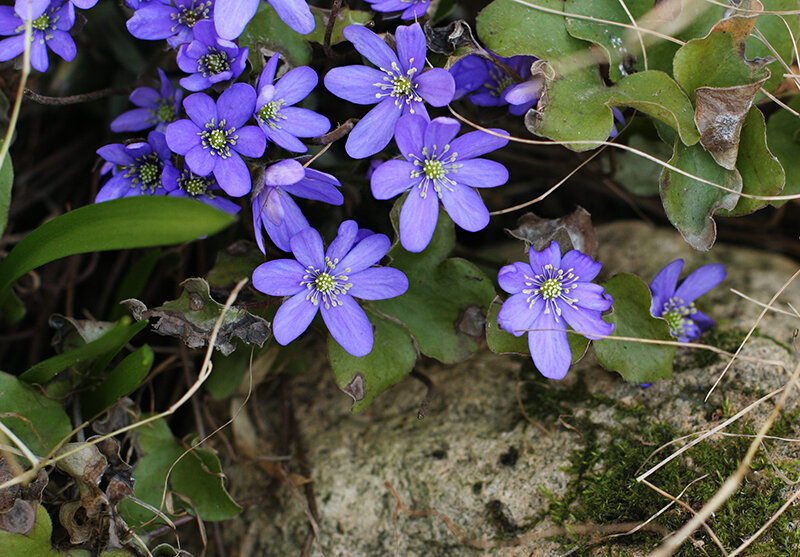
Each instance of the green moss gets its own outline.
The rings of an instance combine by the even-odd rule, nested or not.
[[[748,330],[726,328],[717,326],[712,328],[702,336],[701,342],[719,348],[728,352],[734,352],[744,339],[747,334]],[[721,361],[721,356],[708,350],[692,350],[692,357],[693,363],[698,367],[706,367],[712,365]]]

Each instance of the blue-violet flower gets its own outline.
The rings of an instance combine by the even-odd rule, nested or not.
[[[366,0],[376,12],[386,13],[395,12],[402,12],[400,16],[402,20],[415,20],[421,18],[426,12],[431,4],[431,0]]]
[[[143,195],[162,195],[167,192],[163,187],[163,174],[165,169],[172,166],[170,161],[171,153],[165,140],[164,134],[153,130],[148,136],[147,142],[137,142],[126,145],[120,144],[113,144],[107,145],[97,150],[97,154],[110,163],[116,165],[112,171],[113,175],[103,186],[96,197],[95,202],[101,202],[119,198]]]
[[[508,111],[514,115],[522,115],[537,102],[543,80],[541,76],[531,78],[531,64],[537,59],[532,56],[520,55],[507,58],[494,55],[496,59],[500,60],[513,70],[524,80],[520,83],[516,83],[513,78],[491,61],[477,55],[470,55],[458,61],[450,70],[454,78],[456,86],[454,98],[459,99],[464,97],[477,106],[502,106],[511,104]],[[513,90],[512,100],[506,97]]]
[[[395,140],[405,160],[390,160],[378,167],[371,176],[371,188],[375,199],[389,199],[405,191],[410,190],[401,210],[399,225],[401,243],[406,250],[416,253],[424,250],[432,238],[438,217],[440,199],[445,210],[457,225],[468,231],[482,230],[489,223],[489,213],[480,196],[473,188],[489,188],[504,184],[508,179],[508,171],[501,163],[476,157],[507,145],[508,139],[480,131],[471,132],[455,139],[460,127],[459,122],[451,118],[439,117],[429,122],[423,116],[410,114],[399,119],[396,127]],[[508,135],[504,130],[491,130],[499,134]]]
[[[351,355],[361,357],[370,353],[373,346],[373,334],[372,327],[364,311],[354,299],[377,300],[397,297],[408,290],[408,279],[401,270],[385,267],[374,267],[388,251],[391,244],[389,238],[382,234],[372,234],[358,241],[358,227],[355,221],[345,221],[340,225],[337,236],[325,252],[320,234],[312,228],[306,228],[291,238],[291,248],[296,260],[282,259],[269,261],[256,268],[253,274],[253,286],[271,296],[290,296],[279,308],[272,323],[274,337],[279,344],[286,345],[305,331],[319,310],[332,337]]]
[[[110,125],[111,130],[117,133],[139,131],[154,127],[156,131],[164,132],[168,124],[176,120],[183,95],[183,89],[176,90],[162,69],[158,68],[161,84],[159,90],[149,87],[139,87],[132,92],[129,98],[132,103],[139,108],[133,109],[125,112],[113,120]]]
[[[126,26],[133,37],[145,40],[157,40],[166,39],[171,47],[176,48],[180,45],[191,42],[194,37],[194,27],[198,22],[212,19],[214,11],[214,0],[170,0],[166,1],[154,1],[141,5],[127,22]]]
[[[180,80],[180,84],[189,91],[202,91],[214,84],[237,78],[243,71],[247,61],[248,48],[239,48],[235,43],[218,37],[214,28],[213,22],[209,20],[204,20],[196,23],[193,28],[194,32],[194,39],[188,44],[181,45],[177,54],[177,64],[181,70],[191,75]]]
[[[529,253],[529,263],[519,262],[505,266],[499,271],[498,280],[500,287],[512,296],[505,301],[497,317],[500,328],[518,337],[527,332],[529,349],[534,363],[543,376],[553,379],[564,379],[573,360],[567,337],[566,325],[570,326],[579,334],[591,339],[610,335],[615,325],[603,321],[601,314],[612,306],[612,300],[603,287],[592,282],[603,265],[577,250],[571,250],[562,257],[558,243],[554,241],[540,253],[531,247]]]
[[[75,22],[75,14],[73,4],[61,0],[53,0],[47,3],[35,2],[34,13],[40,13],[32,20],[32,41],[30,55],[31,66],[38,71],[45,72],[49,66],[47,47],[67,62],[73,60],[77,52],[76,46],[68,31],[72,28]],[[25,48],[24,21],[28,16],[20,17],[11,6],[0,6],[0,35],[11,36],[0,41],[0,61],[10,60],[23,53]],[[27,3],[22,12],[27,15]],[[44,5],[40,12],[38,9]]]
[[[292,195],[303,198],[320,201],[334,205],[342,205],[344,200],[342,193],[338,189],[342,184],[332,175],[304,167],[295,159],[287,159],[266,168],[260,190],[252,199],[252,209],[255,238],[261,251],[265,252],[262,227],[278,248],[284,251],[291,251],[290,238],[310,225],[293,199]]]
[[[308,109],[292,106],[308,96],[318,82],[318,77],[314,70],[306,66],[297,67],[288,71],[273,86],[280,54],[276,53],[268,61],[258,80],[257,89],[258,96],[254,115],[268,141],[272,141],[281,147],[290,151],[301,153],[306,153],[308,149],[297,137],[315,137],[326,133],[330,128],[330,121],[326,117]]]
[[[663,268],[656,276],[650,285],[652,296],[651,314],[666,320],[670,327],[672,336],[683,342],[695,341],[703,332],[715,324],[708,316],[696,309],[694,301],[721,283],[727,275],[722,264],[711,264],[700,267],[693,272],[677,287],[677,283],[684,264],[684,259],[677,259]]]
[[[185,161],[190,170],[199,176],[207,176],[212,173],[223,190],[233,197],[243,196],[251,190],[251,177],[246,163],[242,160],[241,155],[249,157],[260,157],[266,149],[266,140],[262,131],[256,126],[244,126],[253,111],[256,100],[255,90],[248,84],[236,83],[222,93],[216,103],[207,94],[199,93],[188,96],[182,103],[189,118],[171,123],[166,129],[167,144],[172,151],[185,157]]]
[[[375,33],[359,25],[350,25],[344,29],[344,35],[364,57],[377,66],[378,69],[361,65],[346,66],[332,69],[325,75],[324,84],[334,95],[357,104],[378,104],[361,119],[349,134],[346,144],[346,151],[353,158],[365,158],[382,150],[391,140],[397,122],[401,115],[418,113],[427,116],[423,100],[436,107],[445,106],[452,100],[455,84],[449,72],[440,68],[434,68],[423,72],[427,49],[426,39],[419,22],[409,26],[399,26],[395,34],[397,54]]]
[[[162,178],[163,187],[169,196],[192,198],[228,213],[235,214],[242,210],[239,205],[219,195],[221,189],[213,175],[202,177],[196,175],[187,169],[180,171],[173,166],[166,166]]]
[[[240,36],[244,29],[257,12],[260,0],[217,0],[217,10],[215,18],[215,23],[219,36],[225,39],[233,40]],[[303,35],[311,33],[315,27],[315,20],[306,0],[266,0],[274,8],[281,20],[293,30]]]

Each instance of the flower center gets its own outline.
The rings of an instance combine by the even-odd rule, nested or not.
[[[205,77],[218,74],[230,70],[230,65],[227,53],[223,51],[221,52],[214,48],[209,48],[208,53],[198,59],[198,71]]]
[[[671,335],[676,338],[685,337],[688,333],[687,328],[691,326],[693,322],[690,316],[697,311],[693,303],[686,305],[683,300],[672,297],[665,303],[662,312],[661,317],[666,320],[670,328]]]
[[[569,293],[576,288],[579,277],[573,273],[573,269],[564,270],[555,268],[549,264],[544,266],[542,274],[538,274],[533,277],[525,276],[525,285],[529,287],[521,291],[529,296],[526,301],[531,309],[538,300],[543,300],[545,304],[544,314],[553,313],[557,322],[561,312],[560,303],[565,303],[573,308],[578,299],[568,297]]]
[[[307,267],[306,272],[301,282],[309,291],[306,297],[314,306],[318,305],[321,299],[326,309],[332,307],[341,306],[342,302],[338,298],[339,295],[345,295],[349,289],[353,286],[349,281],[349,277],[345,274],[336,274],[334,271],[340,260],[325,257],[325,269],[318,269],[311,266]],[[344,273],[350,272],[350,268],[344,269]]]
[[[161,172],[163,168],[163,163],[154,152],[138,158],[133,165],[126,167],[124,176],[130,179],[131,187],[140,187],[143,192],[149,189],[152,195],[161,185]]]
[[[213,2],[209,1],[201,2],[195,6],[195,2],[193,1],[191,6],[180,9],[177,14],[172,14],[171,17],[176,20],[178,24],[181,24],[191,28],[199,21],[205,19],[209,18],[210,7]]]
[[[139,167],[139,176],[144,185],[149,185],[158,178],[159,169],[157,165],[152,163],[145,163]]]
[[[206,180],[200,177],[192,177],[184,182],[183,187],[184,191],[193,196],[200,196],[206,194],[206,191],[209,185]]]
[[[50,26],[50,20],[49,15],[45,13],[39,17],[33,20],[32,25],[33,29],[42,31],[46,31]]]
[[[235,128],[225,129],[226,120],[222,120],[217,124],[213,118],[205,127],[207,128],[199,133],[203,147],[211,150],[212,155],[218,155],[224,159],[230,157],[230,146],[235,145],[239,135],[233,135],[236,129]]]
[[[167,101],[160,103],[155,115],[158,122],[170,123],[176,120],[176,115],[174,106]]]
[[[421,197],[426,198],[428,188],[431,184],[439,199],[442,197],[442,188],[452,190],[457,182],[447,177],[447,173],[455,173],[462,165],[455,162],[459,153],[453,152],[448,155],[450,147],[449,143],[440,151],[437,145],[433,145],[430,149],[422,147],[422,158],[411,152],[407,157],[415,166],[421,168],[411,172],[410,178],[421,178],[417,185]]]
[[[266,104],[257,111],[256,116],[260,123],[268,125],[272,129],[280,128],[278,121],[287,118],[280,113],[280,108],[286,103],[282,98],[277,100],[274,100]]]
[[[413,102],[422,102],[423,99],[416,93],[417,84],[414,83],[413,77],[418,69],[412,67],[404,75],[396,62],[392,62],[391,69],[379,68],[386,74],[381,82],[373,84],[381,90],[376,94],[376,98],[380,99],[387,96],[395,98],[395,105],[400,108],[403,103],[410,105]],[[413,64],[414,59],[412,57],[409,61],[409,65]],[[414,114],[414,109],[411,108],[410,112]]]

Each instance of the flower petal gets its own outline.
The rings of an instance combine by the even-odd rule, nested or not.
[[[216,0],[214,19],[215,28],[219,36],[228,40],[233,40],[240,36],[247,24],[254,16],[258,8],[259,0]]]
[[[337,266],[337,269],[346,274],[354,274],[368,268],[377,263],[384,257],[391,247],[391,243],[388,237],[383,234],[373,234],[357,243],[341,260]]]
[[[250,125],[237,129],[236,133],[238,136],[237,142],[234,149],[241,154],[248,157],[257,158],[264,154],[266,147],[266,139],[262,130],[257,126]]]
[[[389,144],[395,131],[395,125],[401,114],[393,98],[387,97],[371,110],[360,120],[349,134],[345,147],[346,151],[350,157],[357,159],[365,158],[379,152]]]
[[[411,162],[400,160],[389,160],[379,166],[373,173],[370,179],[371,189],[373,196],[377,199],[383,200],[392,198],[413,186],[415,181],[411,178],[411,173],[415,170],[415,166]]]
[[[579,251],[573,249],[566,253],[561,260],[561,268],[565,270],[571,269],[573,273],[579,281],[588,282],[594,279],[598,274],[602,268],[602,263],[594,261],[590,256],[586,255]]]
[[[677,259],[664,267],[656,276],[650,284],[650,289],[653,295],[651,310],[651,314],[660,318],[665,303],[674,295],[678,279],[681,273],[684,263],[684,259]]]
[[[348,292],[351,296],[367,300],[381,300],[400,296],[408,290],[408,280],[405,274],[397,269],[386,267],[370,267],[350,276],[350,281],[353,286]]]
[[[560,301],[558,303],[565,321],[579,334],[587,338],[595,340],[610,335],[614,328],[614,324],[608,323],[602,319],[600,311],[585,310],[580,308],[576,308]]]
[[[313,31],[316,23],[308,5],[305,0],[268,0],[269,4],[274,8],[282,21],[294,31],[302,35],[307,35]]]
[[[490,215],[478,192],[471,188],[458,183],[448,188],[442,188],[442,203],[447,213],[458,226],[465,230],[473,232],[481,230],[487,226],[490,220]]]
[[[257,95],[254,89],[249,84],[243,83],[235,83],[224,91],[220,96],[217,102],[217,107],[218,117],[220,121],[225,120],[226,124],[226,128],[240,128],[246,123],[254,111]]]
[[[113,120],[110,125],[110,128],[113,132],[118,133],[144,130],[153,126],[151,119],[153,116],[151,110],[144,108],[138,108],[123,113]]]
[[[533,362],[542,375],[548,378],[559,380],[565,378],[571,364],[572,356],[565,330],[551,330],[555,329],[563,329],[563,321],[560,325],[554,321],[552,314],[542,312],[532,324],[531,329],[551,329],[549,330],[533,331],[528,333],[528,342]]]
[[[506,183],[509,176],[508,171],[504,165],[495,161],[480,158],[464,160],[459,160],[460,158],[455,161],[462,166],[456,169],[454,177],[459,183],[472,187],[485,188],[497,187]]]
[[[77,48],[71,35],[65,31],[57,30],[52,30],[50,39],[47,42],[47,46],[57,55],[68,62],[73,60],[77,53]]]
[[[599,311],[604,311],[611,308],[613,301],[610,296],[606,293],[604,288],[600,285],[589,282],[577,282],[575,289],[571,290],[569,296],[576,299],[576,305],[583,309]]]
[[[373,68],[361,65],[350,65],[331,69],[324,77],[324,84],[327,89],[336,96],[353,103],[365,105],[378,103],[379,99],[376,95],[381,91],[376,85],[382,83],[387,74]]]
[[[721,283],[725,278],[727,274],[723,265],[719,264],[708,264],[697,269],[688,276],[675,291],[675,297],[681,299],[685,304],[689,304]]]
[[[320,309],[324,321],[331,335],[345,351],[354,356],[361,357],[365,356],[371,352],[373,345],[373,335],[372,326],[364,311],[350,295],[343,295],[338,298],[340,304],[329,308],[322,305]]]
[[[305,177],[305,170],[300,162],[294,159],[286,159],[270,166],[265,170],[264,177],[265,184],[272,186],[288,186],[296,183]]]
[[[280,128],[271,129],[268,125],[259,123],[260,126],[268,141],[272,142],[286,150],[297,153],[304,153],[308,151],[307,146],[302,143],[299,139],[293,135]]]
[[[189,166],[190,170],[199,176],[206,176],[212,172],[215,166],[217,157],[213,157],[207,149],[203,148],[203,146],[198,144],[198,145],[190,149],[185,155],[185,163]]]
[[[247,165],[238,154],[233,152],[227,158],[215,157],[217,160],[213,170],[214,175],[220,187],[229,195],[233,197],[239,197],[245,195],[251,191],[252,186],[250,174]]]
[[[399,222],[400,238],[402,246],[408,251],[417,253],[423,251],[431,241],[438,219],[439,204],[437,197],[432,190],[425,198],[420,195],[420,189],[412,188],[405,200],[401,210]]]
[[[379,68],[388,70],[391,69],[393,63],[400,65],[398,58],[395,53],[378,35],[361,25],[354,24],[346,27],[343,32],[344,37],[351,42],[358,52]]]
[[[444,146],[449,144],[457,134],[460,129],[460,124],[457,120],[447,117],[439,117],[432,120],[427,126],[424,136],[424,145],[430,151],[436,145],[440,153]]]
[[[209,122],[213,119],[217,121],[218,117],[217,106],[211,97],[203,93],[197,93],[188,96],[183,100],[183,105],[187,115],[195,125],[202,129]]]
[[[351,250],[356,241],[358,230],[358,224],[353,220],[348,220],[341,223],[338,229],[336,238],[331,243],[326,252],[326,257],[338,264],[343,257]]]
[[[282,212],[282,219],[280,224],[276,225],[268,219],[262,219],[263,226],[272,242],[281,250],[291,252],[291,245],[290,241],[292,237],[310,226],[307,220],[293,198],[285,192],[278,190],[275,198],[280,205]]]
[[[287,107],[280,110],[281,116],[287,119],[280,121],[280,127],[286,132],[298,137],[314,137],[322,135],[328,132],[331,126],[329,119],[311,110],[299,107]]]
[[[24,35],[17,35],[1,40],[0,43],[0,61],[7,61],[12,59],[21,54],[24,50],[25,46]]]
[[[296,261],[292,259],[278,259],[261,264],[253,271],[252,282],[254,287],[265,294],[276,296],[292,296],[307,289],[301,283],[306,270]]]
[[[344,201],[343,195],[336,185],[329,180],[321,180],[310,177],[308,168],[306,171],[306,177],[298,182],[287,188],[294,196],[323,202],[334,205],[342,205]]]
[[[526,276],[533,277],[534,273],[529,265],[523,262],[516,262],[510,265],[507,265],[501,268],[498,274],[498,282],[501,288],[506,292],[511,294],[515,294],[520,292],[528,286]]]
[[[259,77],[256,88],[259,92],[259,96],[262,89],[266,86],[272,86],[277,72],[277,68],[280,58],[280,54],[277,52],[271,56],[265,65]]]
[[[508,139],[504,138],[509,135],[505,130],[497,129],[489,129],[493,132],[505,137],[499,137],[482,131],[476,131],[467,133],[455,139],[451,143],[451,150],[459,155],[459,160],[471,159],[498,149],[507,145]]]
[[[539,275],[544,273],[544,268],[546,265],[550,265],[556,269],[559,269],[561,260],[560,247],[556,241],[552,241],[550,245],[538,253],[532,246],[529,251],[529,258],[531,267],[535,274]]]
[[[395,39],[397,47],[397,54],[403,74],[407,74],[409,70],[414,69],[416,73],[421,72],[424,67],[427,50],[427,43],[425,35],[419,23],[415,23],[409,26],[398,26],[395,32]]]
[[[169,124],[166,129],[166,138],[169,148],[174,152],[180,155],[185,155],[191,150],[196,147],[201,146],[201,141],[200,136],[201,130],[196,124],[189,120],[184,119]]]
[[[395,129],[395,140],[401,154],[408,160],[412,160],[415,156],[419,157],[424,144],[425,133],[428,125],[428,121],[425,117],[415,114],[406,114],[397,121]]]
[[[708,330],[710,328],[714,325],[714,321],[709,317],[705,314],[699,311],[695,311],[695,312],[691,314],[690,318],[698,327],[702,331]]]
[[[288,71],[280,79],[275,85],[275,98],[284,100],[287,105],[291,106],[306,98],[317,85],[319,80],[316,72],[311,68],[307,66],[301,66]]]
[[[312,228],[308,228],[299,232],[291,238],[290,244],[292,252],[298,261],[305,267],[311,267],[319,269],[324,268],[324,254],[322,238],[316,230]]]
[[[277,311],[272,323],[272,330],[273,336],[278,343],[285,346],[306,331],[316,315],[318,310],[318,306],[305,299],[307,294],[305,290],[296,294],[284,302]]]
[[[415,92],[432,106],[437,107],[445,106],[452,101],[455,91],[455,83],[451,74],[447,71],[441,68],[432,68],[415,77],[414,82],[417,86]]]
[[[543,310],[544,304],[538,301],[531,307],[528,301],[528,294],[516,293],[504,302],[497,317],[498,325],[507,332],[517,337],[521,336],[527,332],[527,330],[533,328],[532,324]]]

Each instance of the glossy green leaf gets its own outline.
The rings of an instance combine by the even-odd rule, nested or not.
[[[353,411],[358,412],[367,408],[377,396],[392,386],[402,381],[412,370],[417,359],[417,353],[407,329],[401,325],[367,309],[367,314],[373,327],[374,335],[374,343],[372,351],[364,357],[354,357],[348,353],[329,335],[327,344],[329,361],[339,388],[351,396],[354,400]]]
[[[367,11],[355,10],[347,8],[342,8],[337,15],[336,21],[334,24],[331,37],[331,44],[336,44],[345,40],[343,33],[344,28],[351,24],[366,25],[372,18],[372,13]],[[315,29],[309,34],[304,36],[306,40],[316,42],[320,44],[324,44],[324,37],[329,19],[330,10],[313,7],[310,7],[316,23]]]
[[[733,209],[737,204],[738,196],[665,168],[662,172],[660,182],[660,190],[662,202],[669,220],[678,230],[689,245],[698,250],[705,251],[710,249],[716,238],[716,226],[712,216],[719,209]],[[676,141],[670,164],[691,174],[721,185],[738,192],[742,190],[742,178],[737,170],[727,170],[718,165],[712,157],[699,143],[688,147],[680,141]]]
[[[234,517],[241,509],[225,490],[219,460],[215,454],[205,449],[196,449],[184,457],[172,469],[167,489],[176,491],[191,501],[194,506],[182,504],[179,496],[172,494],[176,514],[182,506],[193,515],[195,508],[203,520],[219,521]],[[134,495],[156,508],[160,508],[167,472],[186,450],[176,442],[166,422],[162,420],[157,420],[137,429],[137,444],[142,453],[132,475],[135,481]],[[122,500],[117,507],[130,526],[140,525],[154,517],[153,513],[129,500]],[[157,518],[147,528],[152,528],[163,524]]]
[[[654,196],[659,194],[659,180],[663,166],[642,157],[636,153],[625,151],[620,151],[615,154],[614,167],[614,181],[633,194],[641,196]],[[637,149],[664,161],[669,160],[672,154],[672,147],[657,138],[653,138],[637,133],[629,136],[626,142],[630,147]]]
[[[649,287],[639,277],[628,274],[619,274],[602,284],[613,299],[612,312],[604,316],[605,321],[616,324],[611,336],[658,340],[673,341],[666,320],[653,317],[650,313],[652,297]],[[599,362],[607,369],[618,372],[628,381],[641,384],[672,377],[675,347],[629,341],[608,339],[593,341],[594,351]]]
[[[78,557],[77,553],[62,553],[52,548],[52,522],[47,511],[42,505],[36,504],[36,519],[33,529],[26,534],[21,534],[0,530],[0,554],[8,556],[49,557],[66,557],[70,555]],[[88,553],[81,552],[81,555],[88,555]]]
[[[741,132],[739,153],[736,162],[736,167],[742,178],[742,192],[754,195],[768,196],[780,194],[784,186],[785,178],[784,169],[778,160],[770,151],[766,142],[766,128],[763,114],[757,107],[753,106],[748,113]],[[733,210],[729,211],[719,211],[722,216],[737,216],[749,214],[767,205],[770,202],[741,197]]]
[[[17,378],[0,371],[0,419],[8,427],[37,455],[44,456],[59,443],[70,435],[72,428],[70,420],[65,412],[61,401],[42,396]]]
[[[2,168],[0,168],[0,237],[5,230],[7,223],[14,177],[14,173],[12,161],[10,155],[6,153],[6,156],[2,163]],[[4,143],[0,140],[0,146]]]
[[[85,206],[64,214],[38,227],[19,242],[0,265],[0,297],[20,276],[44,264],[71,255],[91,252],[175,244],[196,240],[200,237],[218,232],[231,224],[235,217],[194,200],[164,196],[141,196],[121,199]]]
[[[746,43],[745,55],[749,59],[762,58],[770,56],[775,57],[776,52],[786,64],[791,65],[794,59],[793,42],[792,36],[797,37],[800,30],[800,19],[795,16],[764,14],[759,15],[756,24],[756,28],[772,48],[768,47],[758,36],[751,36]],[[765,67],[771,72],[771,76],[763,86],[768,91],[773,91],[783,82],[785,69],[780,60],[776,59]],[[761,0],[765,12],[798,10],[798,0]]]
[[[145,327],[147,323],[131,323],[129,318],[124,318],[112,329],[104,334],[99,338],[82,346],[70,350],[42,361],[25,371],[19,378],[28,383],[44,384],[62,371],[73,365],[106,355],[106,362],[110,361],[129,341]]]
[[[500,298],[496,297],[490,306],[486,323],[486,333],[487,345],[492,352],[501,354],[512,353],[530,357],[527,334],[517,337],[501,329],[496,320],[503,303]],[[581,359],[585,353],[589,342],[586,338],[580,335],[568,333],[567,337],[572,354],[572,362],[575,363]]]
[[[127,356],[115,367],[108,374],[98,386],[84,390],[81,394],[81,404],[84,416],[88,418],[99,414],[111,406],[119,399],[129,394],[139,387],[151,370],[154,360],[154,352],[146,345]]]
[[[263,69],[265,56],[269,57],[273,52],[280,52],[281,57],[294,67],[310,64],[311,60],[312,49],[306,38],[288,27],[269,4],[261,2],[256,14],[244,30],[238,40],[239,47],[247,47],[249,51],[248,58],[256,73]]]
[[[800,119],[788,111],[781,109],[772,115],[767,124],[767,137],[770,151],[778,158],[785,172],[785,187],[781,193],[785,195],[794,195],[800,193],[800,151]],[[796,111],[800,111],[800,96],[796,96],[788,105]],[[784,205],[785,201],[777,201],[772,204],[778,206]]]
[[[111,319],[116,320],[124,316],[128,313],[125,307],[119,303],[123,300],[136,297],[140,297],[150,278],[159,260],[161,253],[161,249],[152,249],[140,257],[129,266],[127,271],[119,285],[111,310]]]
[[[402,270],[409,278],[409,289],[403,296],[372,302],[377,309],[405,324],[413,334],[422,353],[446,363],[458,362],[467,358],[479,348],[478,342],[483,336],[483,318],[495,294],[491,281],[474,265],[466,260],[454,258],[446,259],[455,244],[454,224],[444,211],[440,209],[436,230],[429,246],[422,253],[409,253],[397,241],[388,254],[392,259],[391,266]],[[392,221],[396,231],[402,199],[397,201],[392,211]]]

